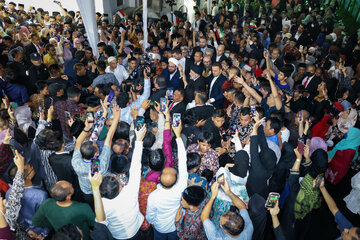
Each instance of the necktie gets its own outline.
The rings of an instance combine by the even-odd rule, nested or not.
[[[174,102],[170,105],[169,112],[173,107],[175,102]]]
[[[304,87],[306,88],[308,83],[310,79],[310,77],[307,77],[306,82],[305,80]]]

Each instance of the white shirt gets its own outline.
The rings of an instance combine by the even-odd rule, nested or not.
[[[223,55],[219,55],[221,56],[216,56],[216,62],[218,62]]]
[[[122,81],[127,79],[129,76],[129,74],[125,68],[125,67],[119,64],[117,64],[117,67],[113,70],[115,71],[111,71],[110,66],[107,67],[105,71],[107,73],[113,73],[118,81],[120,86],[122,82]]]
[[[219,76],[215,77],[214,77],[210,85],[209,92],[209,97],[211,102],[214,102],[216,100],[212,98],[210,98],[210,97],[213,87],[216,81]]]
[[[133,155],[129,172],[130,172],[130,176],[128,184],[124,186],[118,196],[113,199],[102,198],[106,220],[105,224],[106,224],[113,237],[117,239],[125,239],[132,238],[138,231],[143,223],[144,217],[141,213],[139,207],[138,197],[141,177],[141,163],[143,146],[143,142],[136,141]]]
[[[123,121],[127,122],[130,125],[133,120],[133,119],[131,115],[131,107],[134,106],[135,106],[136,109],[139,109],[144,101],[148,99],[150,95],[151,90],[151,86],[150,79],[144,79],[144,89],[143,94],[138,96],[136,100],[121,110],[120,120]],[[112,117],[108,115],[108,119]]]
[[[297,41],[300,37],[301,35],[301,33],[300,35],[297,31],[294,37]]]
[[[166,189],[160,184],[157,185],[157,189],[150,193],[147,204],[146,218],[150,224],[152,224],[157,231],[161,233],[168,233],[176,231],[175,222],[175,217],[181,201],[182,193],[187,186],[187,182],[188,176],[186,162],[186,151],[184,145],[181,138],[176,139],[178,149],[179,169],[178,178],[178,182],[174,186],[169,189]]]

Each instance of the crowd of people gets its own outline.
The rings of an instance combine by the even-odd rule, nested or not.
[[[90,45],[80,12],[68,11],[58,2],[59,12],[50,13],[41,8],[24,10],[24,5],[0,0],[0,84],[2,101],[0,115],[0,239],[35,239],[76,240],[81,239],[182,240],[225,239],[258,240],[277,239],[360,240],[360,157],[358,153],[360,142],[360,36],[346,32],[337,22],[338,1],[313,1],[213,0],[210,9],[201,1],[186,13],[192,21],[180,18],[173,22],[165,15],[159,19],[148,19],[148,35],[145,41],[141,14],[125,17],[121,13],[110,16],[96,12],[99,43],[95,52]]]

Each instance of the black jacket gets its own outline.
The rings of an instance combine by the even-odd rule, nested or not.
[[[166,88],[162,88],[164,89],[159,89],[154,92],[153,91],[150,97],[151,102],[152,101],[156,101],[160,103],[160,99],[161,97],[165,97],[166,93]]]
[[[30,57],[31,54],[34,53],[38,53],[37,48],[33,45],[35,44],[31,43],[25,46],[25,52],[26,60],[29,64],[31,62]]]
[[[197,120],[205,120],[211,117],[214,111],[214,107],[210,105],[204,105],[202,106],[197,106],[186,111],[185,115],[189,114],[193,114],[195,115]]]
[[[199,77],[199,78],[195,80],[190,80],[192,79],[187,80],[188,84],[185,88],[185,101],[188,103],[194,100],[195,96],[195,91],[206,91],[205,79],[203,77]]]
[[[205,123],[203,127],[202,132],[211,132],[213,135],[213,142],[211,146],[214,149],[221,147],[221,137],[219,129],[216,127],[212,120],[212,118],[209,118]]]
[[[47,68],[44,64],[42,64],[39,66],[32,65],[28,70],[30,82],[31,84],[34,88],[32,93],[29,94],[31,94],[36,92],[36,90],[35,86],[36,82],[40,80],[44,80],[46,81],[49,77],[50,76]]]
[[[180,113],[181,115],[181,117],[183,117],[185,113],[186,109],[186,103],[183,101],[182,101],[178,103],[170,110],[170,116],[173,116],[174,113]],[[171,105],[170,103],[170,105],[169,108]]]

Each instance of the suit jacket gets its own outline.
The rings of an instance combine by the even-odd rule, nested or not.
[[[314,76],[308,84],[305,89],[310,93],[310,100],[314,99],[314,97],[315,97],[319,94],[317,90],[318,85],[321,83],[322,79],[315,76]],[[305,76],[304,80],[305,79],[309,76]]]
[[[194,100],[196,90],[201,91],[206,91],[205,79],[202,77],[197,78],[199,79],[193,80],[190,79],[186,82],[188,82],[188,84],[185,88],[185,102],[189,103],[190,102]]]
[[[194,56],[196,51],[201,50],[201,47],[200,46],[196,46],[193,50],[191,57],[192,60],[194,60]],[[214,53],[212,57],[212,62],[216,62],[215,61],[216,50],[215,47],[211,46],[212,45],[207,45],[208,48],[212,48],[214,51]]]
[[[192,66],[196,64],[195,63],[192,59],[186,59],[185,68],[185,74],[188,80],[189,78],[189,73],[190,71]],[[201,61],[199,65],[198,65],[200,68],[201,72],[203,71],[204,67],[204,65],[202,61]]]
[[[223,60],[227,58],[227,57],[223,54],[217,62],[220,62],[220,64]],[[215,62],[216,60],[216,56],[215,57]],[[215,54],[216,55],[216,51]]]
[[[280,70],[283,65],[283,63],[282,58],[281,60],[279,56],[274,62],[274,65]]]
[[[205,105],[201,106],[197,106],[186,111],[185,115],[191,114],[195,115],[197,120],[206,120],[211,117],[214,111],[214,107],[210,105]]]
[[[163,97],[165,97],[166,93],[166,90],[168,89],[164,88],[163,89],[159,89],[154,92],[153,91],[150,97],[150,100],[153,101],[155,101],[160,102],[160,98]]]
[[[167,82],[167,87],[170,88],[174,89],[174,90],[178,89],[182,89],[183,87],[183,83],[181,79],[180,78],[180,74],[178,70],[177,70],[174,75],[170,80],[170,74],[168,69],[164,69],[162,72],[161,76],[165,77]]]
[[[214,98],[215,100],[212,104],[216,109],[223,108],[224,100],[224,95],[223,97],[224,90],[223,92],[222,86],[226,79],[226,78],[224,75],[220,74],[216,80],[216,81],[213,86],[212,90],[210,93],[210,88],[212,80],[214,79],[213,75],[212,74],[210,78],[209,76],[207,83],[209,86],[209,99]]]
[[[38,53],[37,50],[37,48],[33,45],[35,44],[31,43],[25,46],[25,51],[26,61],[29,63],[31,63],[30,56],[32,53]]]
[[[182,118],[183,118],[184,114],[186,110],[186,105],[185,101],[182,101],[178,103],[170,110],[170,116],[173,116],[174,113],[180,113]],[[170,105],[171,107],[171,104]]]

